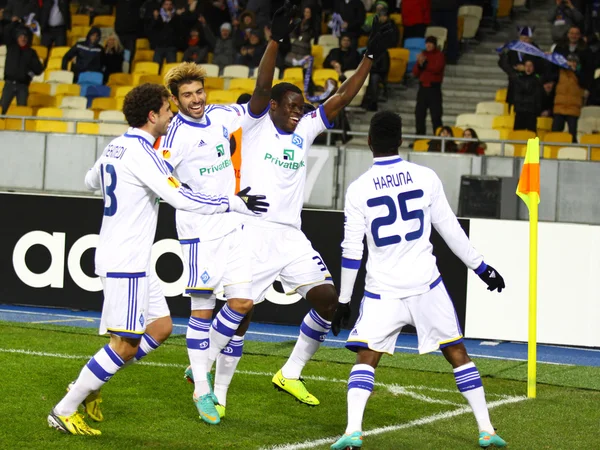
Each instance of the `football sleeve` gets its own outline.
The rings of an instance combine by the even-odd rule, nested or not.
[[[84,181],[87,189],[92,191],[96,191],[101,189],[101,177],[99,161],[97,161],[94,165],[86,174]]]
[[[325,113],[323,105],[320,105],[317,109],[304,115],[301,120],[301,125],[303,126],[305,135],[309,145],[313,143],[317,136],[327,129],[333,128],[334,124],[329,122]]]
[[[363,240],[365,233],[365,217],[359,206],[360,197],[359,196],[360,192],[353,183],[347,190],[344,212],[345,216],[344,235],[344,239],[342,243],[342,267],[339,302],[344,303],[350,302],[357,275],[360,268],[363,254]]]
[[[455,255],[468,267],[474,270],[478,268],[483,261],[483,257],[472,245],[470,241],[461,227],[446,198],[441,180],[434,174],[433,178],[431,216],[431,220],[432,224]]]

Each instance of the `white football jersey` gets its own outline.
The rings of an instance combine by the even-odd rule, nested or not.
[[[303,116],[292,134],[277,128],[271,119],[268,108],[259,116],[253,116],[247,105],[243,105],[244,117],[242,124],[242,147],[241,188],[251,187],[250,193],[265,194],[270,205],[267,213],[263,213],[261,217],[252,220],[264,220],[274,223],[292,226],[299,229],[301,224],[301,213],[304,197],[304,189],[306,180],[308,152],[315,138],[327,128],[333,127],[328,121],[322,105],[318,109]]]
[[[402,160],[399,156],[376,158],[373,166],[348,187],[345,202],[345,236],[342,245],[343,266],[347,268],[359,268],[363,252],[363,236],[367,237],[368,255],[365,291],[376,296],[381,295],[403,298],[424,293],[440,276],[433,253],[430,238],[432,224],[455,254],[471,269],[476,269],[484,259],[472,246],[447,201],[441,181],[434,170]]]
[[[220,194],[234,195],[236,182],[230,149],[230,135],[240,127],[240,112],[223,105],[208,105],[202,119],[196,120],[179,113],[172,120],[167,134],[161,141],[160,150],[167,163],[172,166],[176,177],[195,191],[208,191]],[[198,238],[202,241],[214,240],[231,232],[243,222],[242,214],[234,212],[212,216],[202,216],[179,209],[176,213],[176,223],[179,239],[193,239]]]
[[[127,133],[111,141],[93,167],[88,172],[85,178],[86,187],[91,190],[102,190],[104,198],[104,213],[95,258],[96,274],[104,277],[116,274],[148,273],[150,268],[151,247],[155,238],[160,198],[162,198],[174,207],[204,214],[213,214],[229,210],[229,200],[227,196],[208,196],[182,187],[153,147],[154,139],[150,134],[138,129],[130,128]]]

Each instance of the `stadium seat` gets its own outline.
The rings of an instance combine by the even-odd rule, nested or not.
[[[173,68],[178,66],[181,63],[175,62],[177,63],[171,63],[163,64],[161,71],[161,75],[164,76],[167,72]]]
[[[496,116],[489,115],[471,114],[461,114],[457,117],[455,125],[462,128],[483,128],[485,129],[492,128],[492,124]]]
[[[215,64],[200,64],[201,67],[205,69],[207,78],[208,77],[219,77],[219,66]]]
[[[154,50],[148,49],[140,49],[135,52],[135,53],[133,61],[134,63],[139,62],[152,62],[154,57]]]
[[[94,112],[90,110],[82,109],[63,109],[63,119],[75,119],[94,120]],[[82,122],[67,122],[67,133],[79,133],[79,126]]]
[[[115,22],[115,18],[114,16],[104,15],[99,15],[94,17],[92,24],[92,26],[102,28],[114,28]]]
[[[88,98],[88,107],[90,107],[92,102],[94,98],[101,97],[110,97],[110,87],[102,85],[82,85],[82,95]]]
[[[324,55],[324,48],[323,46],[318,44],[313,44],[311,50],[311,55],[312,55],[314,59],[313,68],[318,69],[322,68],[325,56]]]
[[[65,54],[70,50],[70,47],[66,46],[54,46],[50,51],[49,57],[52,59],[53,58],[60,58],[62,59]]]
[[[45,61],[47,59],[48,55],[48,48],[44,46],[32,46],[31,48],[36,51],[37,54],[39,58]]]
[[[116,104],[115,109],[117,110],[121,110],[123,109],[125,97],[116,97],[115,100],[116,100]]]
[[[136,86],[116,86],[111,89],[111,93],[113,97],[124,97]]]
[[[583,135],[596,133],[600,133],[600,116],[598,117],[586,117],[578,119],[578,127],[577,125],[578,133],[578,142]]]
[[[58,58],[54,57],[50,57],[47,62],[45,70],[62,70],[62,57],[58,57]]]
[[[79,25],[75,26],[72,26],[71,31],[71,36],[73,36],[80,37],[85,39],[91,29],[91,26],[87,25]]]
[[[339,76],[337,72],[333,69],[317,69],[313,71],[313,75],[312,76],[313,80],[326,80],[331,78],[335,80],[339,80]]]
[[[600,106],[585,106],[581,108],[581,111],[580,118],[579,120],[586,118],[591,117],[600,118]]]
[[[79,96],[81,92],[81,86],[77,84],[55,84],[54,95],[57,96]]]
[[[10,106],[7,112],[7,116],[16,116],[29,117],[34,116],[33,109],[27,106]],[[23,119],[5,119],[5,130],[12,130],[23,131]],[[29,120],[25,120],[25,130],[34,131],[33,121]]]
[[[40,94],[33,93],[29,95],[27,101],[27,105],[33,108],[48,107],[55,107],[56,102],[56,98],[50,95]]]
[[[233,64],[235,65],[229,65],[224,67],[223,73],[223,77],[228,78],[249,78],[249,67],[244,65],[239,65]]]
[[[204,81],[204,86],[205,90],[217,89],[220,90],[224,89],[224,79],[219,77],[206,77]]]
[[[103,74],[100,72],[93,72],[89,71],[87,72],[83,72],[79,74],[78,80],[77,84],[81,85],[85,84],[94,85],[103,85]]]
[[[476,114],[488,114],[498,116],[504,115],[505,109],[504,103],[493,101],[495,102],[479,102],[476,107]]]
[[[496,91],[495,101],[498,102],[506,102],[507,92],[507,88],[503,88],[505,89],[500,89]]]
[[[514,116],[504,115],[506,116],[496,116],[493,121],[492,128],[497,129],[503,128],[506,129],[510,129],[510,130],[514,129]]]
[[[551,131],[552,125],[552,117],[538,117],[536,127],[537,127],[538,135],[542,134],[540,131],[544,131],[543,135],[544,134],[549,131]]]
[[[98,134],[102,135],[113,136],[119,136],[125,133],[129,129],[128,125],[102,123],[99,124]]]
[[[287,81],[292,80],[302,80],[304,79],[303,70],[301,67],[294,67],[292,68],[286,68],[284,71],[283,75],[283,79]]]
[[[348,70],[344,72],[343,75],[347,78],[351,77],[356,71],[357,70]],[[364,84],[363,82],[363,87],[365,87],[366,88],[370,79],[370,73],[365,80]]]
[[[584,144],[589,144],[596,145],[600,146],[600,134],[586,134],[580,137],[579,143]],[[600,147],[598,148],[591,148],[591,161],[600,161]]]
[[[278,81],[280,77],[280,71],[278,67],[275,67],[274,76],[274,83],[275,85]],[[249,78],[256,79],[258,74],[258,70],[254,70],[253,74]]]
[[[417,55],[422,52],[425,48],[425,38],[414,37],[416,38],[409,38],[405,39],[404,47],[409,50],[409,60],[407,68],[407,72],[411,72],[413,67],[415,64],[417,59]]]
[[[34,120],[35,127],[35,131],[40,132],[48,132],[67,133],[67,123],[63,121]],[[47,117],[62,118],[63,111],[58,108],[40,108],[37,113],[37,117]]]
[[[73,72],[60,70],[56,70],[54,71],[46,71],[46,81],[50,83],[71,84],[73,83],[74,76]]]
[[[256,84],[256,80],[252,79],[244,78],[235,78],[230,80],[228,88],[230,90],[240,90],[251,94],[254,90]]]
[[[98,119],[103,121],[116,122],[125,122],[125,117],[121,110],[104,110],[99,113],[99,115]]]
[[[115,110],[117,106],[116,98],[108,97],[97,97],[92,100],[91,108],[98,116],[100,111],[109,110]]]
[[[89,15],[79,14],[75,14],[71,16],[71,21],[72,27],[79,26],[89,26],[90,22],[90,17]]]
[[[66,96],[62,98],[59,108],[64,109],[85,110],[87,106],[87,98],[82,96]]]
[[[207,99],[207,103],[214,104],[231,104],[236,102],[239,95],[235,92],[224,90],[213,90],[208,93]]]
[[[149,62],[143,61],[145,62],[137,62],[133,68],[133,72],[139,74],[145,74],[158,75],[159,71],[159,64],[153,62]]]
[[[42,83],[32,82],[29,86],[29,93],[32,94],[34,93],[46,95],[51,95],[51,85],[46,83]]]
[[[425,35],[426,37],[433,36],[437,38],[437,45],[440,50],[443,51],[445,47],[446,42],[448,38],[448,32],[447,28],[443,27],[435,26],[429,26],[426,28]]]
[[[78,122],[76,125],[76,128],[77,134],[99,135],[99,124],[95,123]]]
[[[498,0],[496,12],[496,18],[507,18],[510,16],[512,9],[513,4],[513,0]]]
[[[176,62],[179,63],[183,62],[183,60],[184,52],[180,51],[179,50],[176,54]]]
[[[320,45],[324,47],[329,47],[338,48],[339,46],[339,38],[336,36],[332,34],[325,34],[318,37],[318,45]]]
[[[557,159],[585,160],[587,160],[587,149],[582,147],[562,147],[558,149],[557,155]]]
[[[150,43],[148,39],[144,38],[137,38],[136,41],[135,46],[136,44],[136,51],[142,50],[146,50],[150,49]]]
[[[544,137],[543,142],[567,143],[570,144],[572,143],[572,137],[570,133],[564,132],[548,132]],[[543,150],[543,158],[556,158],[560,146],[544,145]]]
[[[390,68],[389,68],[387,81],[390,83],[397,83],[402,81],[406,73],[408,65],[410,55],[410,51],[405,48],[389,48],[388,52],[390,59]]]
[[[420,139],[422,140],[418,140],[414,141],[413,147],[413,151],[417,151],[421,152],[424,151],[428,151],[429,144],[429,140],[428,140]]]
[[[140,76],[138,85],[141,84],[147,83],[160,84],[162,85],[164,81],[163,77],[160,75],[152,75],[146,74]],[[136,85],[132,83],[131,85],[136,86]]]
[[[476,35],[479,28],[480,22],[483,15],[483,9],[481,6],[468,5],[459,7],[458,16],[463,18],[464,22],[463,29],[463,34],[462,38],[465,40],[474,39]]]
[[[528,139],[535,138],[537,134],[532,131],[528,130],[514,130],[508,133],[508,140],[515,141],[527,141]],[[514,157],[524,157],[527,149],[527,144],[517,144],[513,144],[514,148]]]

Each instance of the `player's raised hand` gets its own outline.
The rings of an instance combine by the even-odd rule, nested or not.
[[[486,265],[485,269],[477,275],[488,285],[488,291],[493,291],[497,289],[500,294],[505,287],[505,283],[503,278],[491,265]]]
[[[251,188],[247,187],[239,192],[238,191],[237,197],[241,199],[247,209],[254,214],[259,213],[263,213],[267,212],[269,204],[266,200],[266,195],[252,195],[248,194]]]
[[[286,0],[283,6],[278,9],[274,14],[270,28],[273,41],[281,42],[292,32],[299,22],[299,19],[294,19],[298,8],[292,1]]]
[[[349,322],[351,314],[351,310],[350,303],[339,303],[334,315],[332,322],[331,329],[334,335],[334,336],[338,336],[342,328],[346,327]]]
[[[366,56],[370,59],[375,61],[385,52],[388,46],[388,40],[393,32],[393,27],[390,22],[383,24],[380,22],[378,16],[375,14],[372,24],[372,28],[367,45]]]

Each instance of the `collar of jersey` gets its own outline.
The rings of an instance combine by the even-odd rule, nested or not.
[[[204,123],[199,122],[192,118],[184,115],[180,112],[178,112],[178,118],[184,123],[191,126],[196,127],[204,128],[210,126],[211,123],[205,109],[205,112],[203,116],[200,120],[204,120],[205,119]]]
[[[146,141],[147,141],[152,148],[156,140],[151,134],[145,131],[138,128],[129,128],[127,132],[123,135],[126,137],[131,138],[141,138]]]
[[[387,165],[396,163],[402,161],[402,160],[403,159],[396,155],[392,156],[384,157],[378,157],[374,158],[374,165]]]
[[[278,128],[273,121],[273,125],[276,129],[278,133],[278,134],[283,135],[290,135],[294,133],[292,132],[287,132],[283,130]]]

